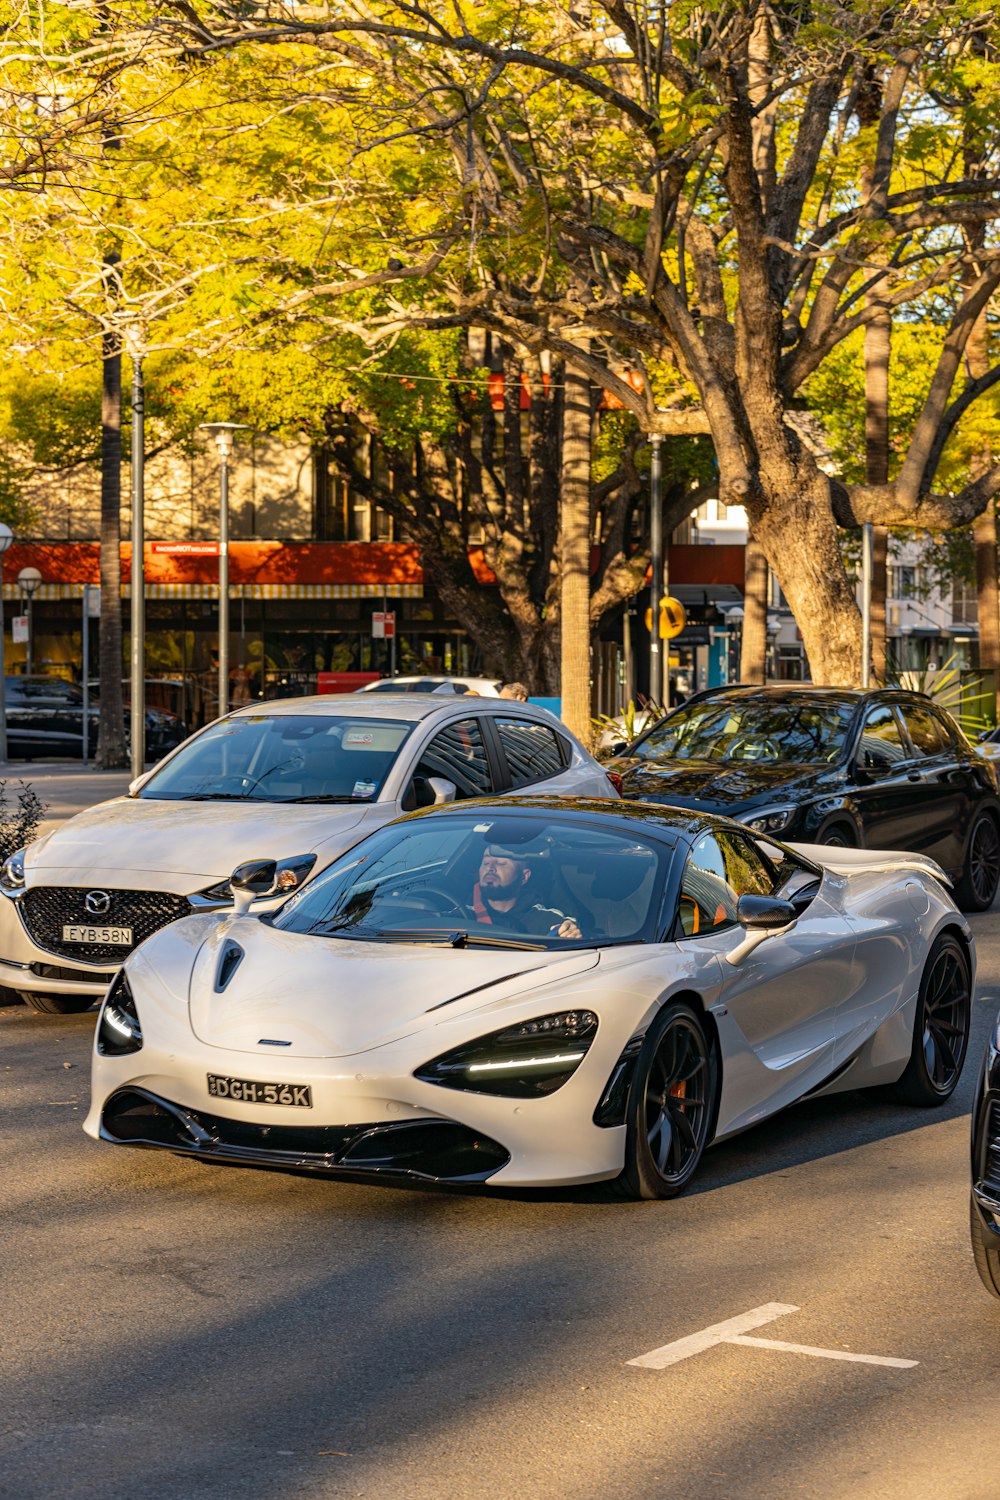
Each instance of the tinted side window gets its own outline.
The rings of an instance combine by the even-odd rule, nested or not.
[[[449,725],[438,733],[424,751],[417,769],[417,776],[440,776],[452,781],[457,785],[459,798],[489,794],[493,789],[491,771],[485,744],[480,725],[473,717]]]
[[[934,756],[942,753],[944,746],[939,728],[931,713],[917,705],[903,704],[901,709],[915,753],[919,756]]]
[[[952,723],[941,713],[935,710],[928,711],[946,748],[953,748],[962,741],[957,726]]]
[[[686,937],[724,929],[736,924],[737,893],[728,882],[724,858],[716,837],[707,833],[696,842],[686,863],[682,881],[678,915],[681,930]]]
[[[871,709],[866,716],[858,747],[857,758],[859,764],[868,768],[890,765],[906,759],[909,753],[903,739],[899,723],[892,709],[887,704]]]
[[[512,789],[558,774],[564,767],[557,734],[548,726],[528,721],[498,718],[493,721],[498,733],[510,773]]]
[[[719,832],[718,840],[723,856],[727,881],[739,897],[746,894],[761,895],[771,895],[775,887],[773,876],[758,852],[749,840],[727,832]]]

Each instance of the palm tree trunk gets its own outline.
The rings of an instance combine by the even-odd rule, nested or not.
[[[741,647],[740,672],[739,680],[743,683],[763,685],[766,679],[768,565],[763,552],[754,540],[750,537],[745,550],[744,614]]]
[[[568,728],[586,745],[591,739],[590,621],[590,524],[591,408],[589,380],[568,364],[565,373],[564,417],[561,480],[560,543],[560,638],[562,717]]]

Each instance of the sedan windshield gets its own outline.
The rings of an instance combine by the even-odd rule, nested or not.
[[[846,735],[854,710],[852,704],[811,700],[751,698],[743,700],[707,700],[676,711],[632,751],[637,758],[653,762],[669,759],[787,763],[836,763],[844,753]]]
[[[393,826],[372,835],[286,906],[274,922],[280,928],[327,937],[453,946],[542,949],[654,941],[664,876],[672,854],[667,847],[613,827],[563,820],[543,814],[433,815]]]
[[[398,721],[354,716],[249,715],[221,720],[213,724],[152,775],[139,794],[143,799],[274,802],[369,802],[375,800],[413,724]]]

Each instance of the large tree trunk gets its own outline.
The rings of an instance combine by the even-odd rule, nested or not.
[[[96,765],[103,769],[125,769],[129,764],[125,738],[122,684],[123,659],[122,652],[120,538],[121,470],[121,340],[115,332],[105,332],[102,342],[102,373],[101,510],[100,554],[101,609],[99,639],[100,709]],[[117,255],[108,255],[108,265],[115,268],[118,261]]]
[[[759,545],[751,536],[747,543],[745,554],[744,616],[741,645],[740,678],[741,683],[764,684],[766,680],[768,563]]]
[[[560,526],[561,715],[568,728],[586,745],[591,739],[590,626],[590,519],[591,409],[589,380],[570,366],[566,367],[565,384]]]
[[[995,500],[991,500],[984,511],[977,518],[973,526],[977,597],[978,647],[978,666],[983,672],[992,672],[995,707],[1000,711],[1000,598],[998,594],[997,559],[997,521]],[[975,379],[986,373],[990,366],[987,322],[984,314],[978,319],[967,347],[967,368],[970,378]],[[974,478],[988,469],[992,460],[990,449],[974,455],[969,476]]]

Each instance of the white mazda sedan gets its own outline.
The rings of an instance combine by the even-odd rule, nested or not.
[[[101,997],[128,953],[164,925],[194,913],[233,905],[228,873],[247,859],[278,857],[276,892],[253,908],[264,913],[372,831],[406,811],[499,793],[616,797],[616,783],[552,714],[538,706],[484,698],[385,694],[293,699],[244,708],[211,724],[131,785],[128,795],[94,806],[9,858],[0,870],[0,983],[38,1011],[56,1015],[86,1010]]]

